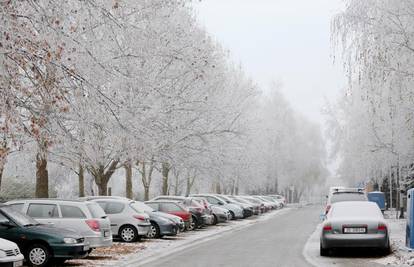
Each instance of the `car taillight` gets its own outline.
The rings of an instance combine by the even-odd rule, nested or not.
[[[387,230],[387,226],[384,224],[380,223],[379,225],[378,223],[378,231],[386,231]]]
[[[134,215],[133,217],[138,220],[143,221],[147,220],[146,219],[144,216],[140,215]]]
[[[327,205],[326,208],[325,214],[327,214],[329,211],[331,207],[331,205]]]
[[[96,232],[100,232],[100,226],[99,221],[91,219],[92,220],[87,220],[85,221],[88,226],[94,231]]]
[[[323,230],[324,232],[328,231],[332,231],[332,226],[329,224],[327,224],[323,226]]]

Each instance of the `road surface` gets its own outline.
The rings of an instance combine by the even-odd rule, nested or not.
[[[384,265],[372,262],[381,257],[369,252],[350,252],[334,255],[330,257],[320,257],[318,234],[315,230],[320,221],[319,216],[322,207],[316,206],[309,206],[302,208],[294,208],[288,212],[235,232],[225,233],[220,237],[191,247],[156,260],[145,265],[151,267],[191,267],[230,266],[245,267],[256,266],[300,267],[315,266],[322,267],[326,266],[349,267],[379,267]]]
[[[180,267],[195,266],[203,267],[212,266],[302,266],[311,266],[305,259],[302,253],[303,248],[309,237],[314,231],[319,221],[319,217],[320,207],[307,207],[293,210],[287,213],[256,224],[252,226],[233,233],[228,233],[219,238],[201,244],[189,249],[165,257],[155,262],[146,265],[151,267],[180,266]]]

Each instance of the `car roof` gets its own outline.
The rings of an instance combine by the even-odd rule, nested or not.
[[[5,203],[7,206],[7,203],[24,202],[30,201],[33,202],[46,202],[44,201],[53,202],[66,202],[79,203],[79,204],[87,202],[88,201],[83,201],[75,199],[69,199],[51,198],[30,198],[28,199],[18,199],[9,201]]]
[[[149,200],[151,201],[146,201],[143,203],[173,203],[178,204],[178,201],[170,200]]]

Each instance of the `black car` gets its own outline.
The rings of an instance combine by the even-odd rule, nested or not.
[[[86,256],[89,248],[84,242],[84,238],[77,232],[61,228],[41,224],[30,217],[5,205],[0,205],[0,238],[6,239],[16,243],[24,255],[26,261],[29,266],[37,266],[42,267],[50,264],[50,262],[61,263],[68,259],[79,258]]]

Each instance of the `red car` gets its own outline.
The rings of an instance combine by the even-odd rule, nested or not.
[[[185,224],[185,230],[189,229],[190,226],[192,221],[192,217],[190,211],[185,207],[181,204],[175,201],[161,200],[158,200],[154,201],[148,201],[144,203],[146,204],[152,208],[157,211],[163,212],[181,217]]]

